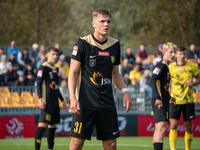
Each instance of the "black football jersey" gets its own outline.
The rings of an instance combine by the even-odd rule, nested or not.
[[[152,88],[152,99],[154,100],[158,99],[166,101],[169,101],[170,99],[169,91],[168,91],[170,79],[170,75],[168,65],[164,60],[163,60],[159,62],[154,68],[151,79],[150,80],[150,84]]]
[[[112,91],[112,73],[113,65],[120,65],[120,45],[119,41],[110,37],[107,37],[107,40],[103,42],[99,42],[94,36],[93,34],[87,36],[79,38],[78,39],[73,47],[72,58],[80,62],[81,62],[81,68],[79,72],[77,84],[76,89],[76,97],[79,101],[80,107],[84,109],[99,110],[110,110],[115,109],[115,105],[113,96]]]
[[[37,75],[37,89],[38,97],[41,98],[46,105],[46,109],[51,109],[51,107],[59,105],[58,104],[58,99],[59,97],[62,101],[63,99],[63,98],[60,93],[58,83],[59,79],[58,74],[58,68],[54,65],[49,64],[47,61],[45,62],[44,62],[38,70]]]

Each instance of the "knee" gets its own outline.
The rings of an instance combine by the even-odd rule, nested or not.
[[[104,150],[110,149],[108,150],[116,150],[117,144],[116,140],[107,140],[109,141],[105,141],[103,142]]]
[[[178,126],[177,124],[171,124],[170,127],[171,130],[177,130]]]
[[[164,134],[167,132],[167,127],[166,126],[162,126],[158,128],[157,131],[158,132]]]
[[[192,131],[192,124],[188,123],[186,123],[185,126],[185,130],[189,133],[193,132]]]
[[[73,140],[72,142],[71,140],[70,146],[70,150],[81,150],[83,146],[84,142],[83,140]]]

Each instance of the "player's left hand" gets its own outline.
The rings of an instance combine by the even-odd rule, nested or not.
[[[171,97],[173,98],[170,98],[170,103],[174,103],[174,105],[176,105],[176,101],[175,98]]]
[[[123,103],[124,107],[127,106],[126,109],[126,113],[131,109],[132,105],[131,97],[129,92],[127,90],[124,94]]]
[[[63,110],[66,111],[68,110],[69,104],[65,102],[67,101],[63,100]]]
[[[192,86],[193,84],[194,83],[190,80],[188,80],[185,84],[188,86]]]

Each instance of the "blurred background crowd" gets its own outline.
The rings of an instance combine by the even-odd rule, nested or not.
[[[39,46],[37,43],[32,44],[31,49],[27,47],[20,49],[16,46],[16,42],[11,40],[10,46],[7,50],[0,46],[0,86],[32,86],[35,84],[37,71],[38,69],[47,58],[46,57],[47,47],[44,45]],[[158,62],[162,60],[163,54],[162,44],[159,44],[156,53],[156,55],[148,54],[145,48],[145,45],[139,45],[138,50],[134,52],[129,46],[126,50],[124,54],[122,54],[121,59],[120,72],[126,85],[134,88],[138,92],[144,92],[148,93],[149,97],[151,97],[151,90],[149,81],[154,67]],[[58,59],[56,65],[59,69],[59,82],[61,93],[63,93],[64,97],[68,97],[68,89],[67,84],[69,71],[70,61],[70,56],[64,55],[61,49],[58,43],[53,46],[59,50],[59,54]],[[200,71],[200,49],[196,50],[194,44],[191,44],[187,51],[187,60],[193,62],[197,65]]]

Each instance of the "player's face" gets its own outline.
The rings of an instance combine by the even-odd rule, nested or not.
[[[166,54],[164,54],[166,59],[168,60],[166,61],[172,62],[174,58],[175,54],[175,52],[174,48],[169,48],[165,53]]]
[[[51,51],[47,53],[48,57],[48,62],[53,64],[57,61],[58,57],[58,53],[54,51]]]
[[[178,62],[184,62],[185,60],[186,52],[184,51],[177,51],[176,53],[176,57]]]
[[[99,14],[98,16],[94,18],[92,24],[95,30],[95,32],[99,34],[100,35],[104,36],[108,34],[110,28],[111,22],[111,18],[108,16],[103,15]]]

